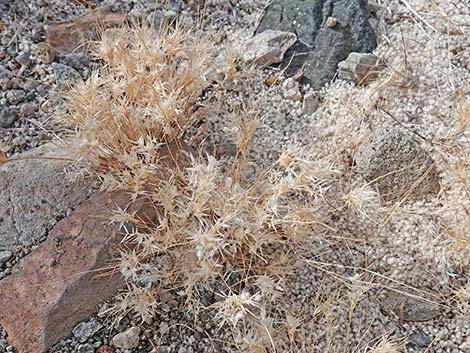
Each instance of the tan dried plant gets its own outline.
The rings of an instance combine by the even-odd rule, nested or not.
[[[144,322],[149,322],[158,315],[160,294],[170,292],[183,297],[189,312],[208,311],[232,339],[232,346],[243,352],[303,352],[314,325],[326,326],[326,345],[332,352],[335,346],[335,331],[339,325],[334,313],[340,299],[338,295],[329,295],[326,301],[313,306],[313,313],[291,312],[294,305],[286,294],[287,275],[295,271],[307,255],[313,258],[319,250],[313,244],[312,239],[328,242],[321,234],[333,231],[331,217],[344,211],[362,223],[369,221],[375,224],[376,212],[380,205],[377,194],[366,184],[342,185],[334,156],[322,158],[299,145],[294,145],[283,151],[277,161],[265,169],[254,172],[250,168],[250,143],[261,115],[258,102],[262,94],[255,95],[238,83],[251,78],[240,72],[237,54],[227,46],[224,58],[217,57],[210,35],[172,23],[157,29],[141,25],[105,30],[93,47],[101,66],[86,82],[76,84],[67,95],[67,114],[61,118],[76,134],[81,154],[89,167],[102,180],[102,189],[126,191],[136,200],[150,210],[151,217],[141,217],[126,207],[114,209],[109,221],[119,224],[124,236],[116,261],[116,268],[126,280],[126,286],[107,311],[116,323],[130,313]],[[225,123],[235,147],[232,158],[219,159],[208,153],[203,143],[191,151],[183,141],[195,139],[191,134],[198,120],[212,108]],[[395,352],[398,345],[385,338],[372,348],[374,352]],[[355,292],[346,311],[350,321],[365,291]],[[212,294],[210,303],[203,297],[208,293]],[[224,77],[215,82],[208,76]],[[349,343],[340,351],[351,351]],[[181,160],[175,150],[184,154]],[[319,287],[318,296],[325,292]]]
[[[103,179],[103,188],[133,190],[136,194],[143,190],[148,183],[157,183],[162,157],[168,157],[168,153],[162,153],[162,146],[179,146],[181,134],[191,121],[195,108],[195,103],[202,91],[208,84],[206,77],[215,57],[209,36],[197,31],[191,31],[175,23],[175,27],[167,25],[157,29],[143,25],[130,26],[106,30],[101,35],[101,40],[93,44],[94,53],[102,64],[100,69],[92,73],[85,82],[76,84],[67,95],[67,105],[68,113],[62,117],[62,121],[75,129],[80,145],[80,151],[90,166]]]
[[[250,141],[260,115],[255,106],[248,101],[218,114],[227,121],[236,149],[230,162],[218,160],[200,148],[198,154],[191,154],[183,141],[187,129],[201,114],[200,107],[217,99],[219,108],[229,106],[223,102],[234,82],[243,78],[234,67],[238,62],[235,53],[228,49],[220,68],[215,68],[215,56],[210,36],[195,30],[189,30],[176,23],[156,29],[142,25],[106,30],[94,47],[94,53],[103,65],[84,82],[75,85],[67,95],[67,113],[61,120],[73,129],[80,144],[80,152],[90,169],[100,177],[103,190],[125,190],[152,209],[152,219],[144,219],[123,209],[116,209],[110,221],[120,224],[125,234],[117,262],[117,267],[127,282],[127,289],[116,297],[116,303],[108,310],[117,321],[131,312],[145,322],[151,321],[158,311],[158,292],[175,290],[186,297],[188,306],[195,310],[214,310],[216,319],[231,330],[236,344],[243,350],[249,346],[266,347],[276,352],[277,340],[285,341],[285,335],[276,339],[276,332],[288,332],[291,341],[300,322],[292,316],[285,317],[288,309],[282,306],[283,278],[297,263],[296,246],[317,231],[329,216],[323,197],[333,178],[327,162],[313,160],[309,153],[296,145],[283,153],[278,162],[257,174],[247,173]],[[199,298],[203,291],[214,292],[218,299],[208,308],[203,307]],[[228,84],[209,86],[208,73],[221,72]],[[174,157],[173,149],[185,152],[184,162],[164,160]],[[200,93],[206,90],[210,91],[204,99]]]

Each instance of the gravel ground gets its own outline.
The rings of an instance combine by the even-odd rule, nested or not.
[[[3,1],[0,5],[0,19],[2,23],[0,54],[0,110],[0,142],[3,150],[9,154],[19,153],[51,140],[54,134],[60,134],[60,129],[50,120],[50,110],[56,94],[54,93],[60,73],[54,70],[54,65],[67,63],[74,64],[75,68],[67,66],[67,70],[77,72],[78,76],[86,78],[89,72],[87,59],[80,60],[74,53],[66,57],[55,58],[51,63],[43,58],[43,53],[44,29],[44,24],[50,21],[58,21],[73,17],[83,13],[84,8],[71,2],[61,1],[17,1],[7,2]]]
[[[349,164],[357,146],[376,126],[387,125],[397,126],[412,137],[433,156],[441,178],[441,192],[429,201],[406,201],[402,207],[385,209],[386,223],[381,215],[368,214],[375,222],[353,223],[347,213],[338,215],[334,226],[338,231],[312,239],[313,247],[302,250],[310,262],[288,279],[286,297],[295,309],[311,318],[302,337],[306,346],[324,352],[347,351],[370,351],[375,339],[389,335],[404,342],[402,352],[470,352],[470,319],[454,300],[454,291],[470,283],[468,252],[456,252],[446,230],[449,226],[461,224],[454,217],[458,205],[466,205],[468,201],[447,164],[447,145],[454,143],[466,150],[470,147],[466,133],[458,134],[457,106],[460,92],[467,93],[470,80],[470,39],[469,35],[470,9],[466,1],[439,1],[409,0],[410,7],[397,0],[381,1],[386,30],[375,53],[386,61],[387,67],[378,80],[367,87],[356,87],[345,81],[336,81],[320,92],[313,92],[307,87],[297,88],[304,95],[313,93],[321,97],[322,104],[316,112],[306,114],[300,96],[290,94],[292,85],[283,78],[257,101],[264,115],[253,141],[252,154],[257,166],[270,162],[292,141],[305,144],[319,157],[337,155],[335,167],[347,177],[349,187],[362,184],[361,178]],[[43,40],[41,27],[46,19],[60,20],[80,14],[84,8],[73,2],[36,0],[28,3],[19,1],[11,5],[0,4],[1,21],[6,24],[1,41],[1,115],[16,117],[14,122],[0,129],[0,138],[9,154],[18,153],[43,143],[62,131],[51,122],[47,102],[54,101],[58,78],[53,64],[62,64],[75,70],[85,79],[94,65],[88,58],[75,67],[70,58],[59,57],[49,64],[41,63],[33,54],[34,45]],[[90,319],[99,323],[97,332],[82,336],[78,332],[57,344],[50,352],[233,352],[233,339],[219,330],[210,311],[194,316],[183,304],[177,293],[167,293],[162,297],[159,316],[153,323],[142,325],[131,315],[112,328],[100,313]],[[263,1],[208,1],[206,26],[223,34],[236,47],[249,37],[263,7]],[[134,326],[142,327],[138,348],[111,350],[110,343],[114,336]],[[153,14],[155,2],[108,1],[136,16]],[[247,82],[245,87],[256,93],[270,76],[279,74],[276,70],[265,70]],[[214,116],[207,118],[211,133],[217,132],[217,143],[224,140],[226,126]],[[195,19],[194,10],[171,1],[169,11],[179,12],[188,22]],[[425,303],[414,301],[406,293],[429,299]],[[405,317],[403,308],[423,308]],[[3,342],[0,332],[0,351],[11,351]],[[27,61],[19,54],[32,52]],[[346,245],[334,237],[348,238]],[[431,316],[432,320],[420,321],[423,315]],[[208,304],[215,299],[208,295]]]

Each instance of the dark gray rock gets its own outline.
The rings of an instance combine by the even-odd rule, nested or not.
[[[350,52],[371,52],[376,46],[376,36],[368,21],[367,0],[273,0],[266,10],[265,14],[258,28],[257,33],[270,29],[296,33],[298,41],[286,54],[282,65],[286,66],[291,61],[287,71],[288,74],[293,74],[303,67],[305,80],[310,82],[313,88],[318,89],[327,83],[334,77],[339,62],[345,60]]]
[[[81,70],[88,65],[89,61],[90,60],[88,55],[84,53],[78,52],[76,53],[69,53],[63,56],[61,60],[62,63],[66,65],[71,67],[76,70]]]
[[[430,345],[432,341],[431,340],[428,336],[421,332],[413,332],[408,338],[408,345],[412,347],[424,348],[429,346]]]
[[[11,251],[6,250],[4,251],[0,251],[0,266],[5,262],[11,258],[13,254]]]
[[[0,128],[8,128],[12,127],[15,122],[18,118],[18,114],[13,110],[8,107],[4,106],[5,107],[0,107]]]

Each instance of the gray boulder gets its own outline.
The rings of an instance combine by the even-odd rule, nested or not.
[[[27,247],[40,243],[46,237],[49,230],[56,224],[58,220],[64,217],[71,208],[75,207],[88,198],[91,188],[91,180],[80,178],[69,180],[64,174],[65,169],[73,167],[72,160],[75,158],[66,148],[49,143],[42,146],[33,151],[16,156],[10,161],[0,166],[0,251],[14,251],[16,245]]]
[[[274,0],[267,8],[256,33],[260,33],[269,29],[296,33],[298,40],[286,53],[282,65],[286,66],[291,61],[287,70],[287,74],[293,74],[303,67],[304,79],[311,84],[314,89],[319,89],[331,80],[335,75],[338,63],[346,59],[351,52],[372,52],[376,45],[376,36],[368,21],[367,0]]]

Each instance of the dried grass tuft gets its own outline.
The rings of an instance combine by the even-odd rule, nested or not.
[[[80,151],[91,170],[101,178],[103,190],[127,190],[133,197],[151,207],[155,216],[152,221],[141,219],[124,209],[115,209],[110,221],[119,224],[125,235],[116,266],[128,284],[107,312],[116,322],[131,314],[147,324],[158,315],[160,293],[171,292],[185,298],[187,311],[210,312],[220,327],[229,333],[234,347],[245,352],[302,352],[316,349],[319,340],[330,351],[363,351],[347,340],[356,334],[351,324],[364,299],[390,279],[367,268],[368,234],[363,229],[383,231],[385,210],[380,204],[378,193],[368,184],[349,175],[352,169],[337,161],[339,154],[346,151],[347,142],[336,151],[310,151],[299,145],[293,145],[282,152],[278,160],[267,168],[255,173],[250,169],[249,151],[251,141],[262,115],[250,92],[235,92],[244,98],[239,105],[232,105],[225,97],[240,89],[236,83],[247,79],[241,71],[237,54],[227,46],[224,57],[217,58],[210,36],[198,30],[188,30],[177,23],[157,29],[140,25],[105,31],[93,49],[102,66],[88,80],[73,87],[67,97],[68,113],[61,120],[72,128],[80,141]],[[202,143],[191,152],[183,140],[201,141],[187,132],[200,123],[199,119],[212,109],[225,121],[235,148],[231,158],[221,160]],[[297,311],[291,311],[294,304],[286,294],[289,274],[309,262],[311,268],[326,277],[331,288],[315,282],[315,297]],[[361,113],[372,111],[388,91],[414,87],[414,81],[407,68],[383,78],[361,106],[352,108]],[[468,160],[463,156],[450,161],[462,190],[468,192]],[[362,350],[379,353],[400,351],[403,343],[384,336],[373,346],[368,345]],[[468,249],[468,229],[452,218],[447,229],[456,244]],[[464,134],[468,123],[468,100],[462,95],[458,108],[460,134]],[[331,264],[322,261],[322,254],[333,256],[342,251],[351,263]],[[334,133],[354,137],[362,136],[364,131],[355,131],[352,120]],[[455,291],[455,299],[462,303],[462,311],[468,311],[468,286]],[[321,325],[319,337],[311,337],[316,325]],[[203,298],[210,292],[215,299],[209,303]],[[339,329],[344,329],[342,340],[335,337]],[[215,73],[223,77],[217,82],[211,81]],[[371,281],[361,274],[374,275]],[[336,274],[334,268],[343,271],[343,275]],[[364,259],[364,263],[356,264],[357,258]]]
[[[61,120],[74,129],[80,143],[80,151],[90,168],[102,179],[102,188],[106,190],[126,190],[136,199],[143,201],[154,210],[154,221],[142,220],[125,209],[116,209],[110,221],[118,224],[125,234],[119,255],[117,267],[127,283],[127,289],[120,294],[108,312],[117,322],[130,313],[147,322],[151,321],[158,309],[157,295],[163,291],[177,291],[194,311],[212,310],[219,324],[232,331],[235,343],[242,349],[249,347],[269,347],[276,352],[276,345],[275,330],[285,330],[292,341],[300,324],[299,319],[275,308],[282,308],[283,277],[296,263],[295,249],[321,226],[329,216],[323,200],[324,193],[333,178],[326,162],[313,160],[300,146],[294,146],[283,153],[277,163],[254,175],[247,172],[250,141],[257,127],[259,113],[254,105],[248,101],[219,113],[226,118],[236,150],[231,162],[222,162],[199,147],[200,153],[195,155],[185,148],[182,138],[188,128],[207,108],[197,111],[203,90],[210,89],[205,105],[212,99],[222,102],[235,82],[244,79],[236,67],[239,63],[236,54],[228,48],[219,70],[225,78],[224,82],[209,89],[208,75],[214,73],[215,57],[210,37],[195,30],[188,30],[177,25],[164,27],[157,31],[142,25],[105,31],[94,47],[94,52],[103,65],[88,80],[73,87],[67,97],[68,113]],[[215,293],[218,299],[206,309],[200,296],[207,291]],[[174,157],[174,150],[186,152],[183,163]],[[224,102],[217,106],[228,108]]]
[[[208,84],[206,76],[213,62],[214,54],[210,38],[197,31],[191,31],[176,24],[176,27],[164,26],[158,30],[144,25],[107,30],[101,34],[101,40],[94,44],[94,53],[103,64],[99,71],[93,72],[85,82],[76,84],[67,96],[68,113],[62,117],[62,121],[75,129],[80,143],[80,151],[90,166],[102,179],[104,188],[113,190],[120,189],[132,190],[136,193],[143,191],[148,183],[157,183],[162,157],[162,145],[178,144],[182,133],[190,122],[195,110],[195,103],[202,91]]]

